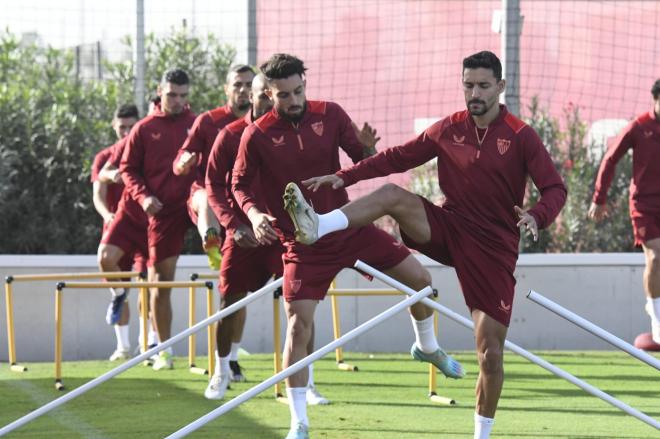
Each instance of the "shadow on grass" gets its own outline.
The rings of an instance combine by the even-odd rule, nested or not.
[[[222,402],[206,400],[203,396],[205,381],[197,381],[193,389],[182,386],[179,374],[159,372],[157,378],[121,378],[111,380],[40,417],[13,432],[13,437],[84,438],[163,438],[218,407]],[[31,379],[0,380],[0,394],[5,395],[0,400],[0,425],[6,425],[66,393],[54,390],[52,379],[45,378]],[[253,438],[283,437],[288,428],[273,428],[234,410],[198,430],[194,437]],[[72,390],[90,380],[70,377],[65,380],[66,389]]]

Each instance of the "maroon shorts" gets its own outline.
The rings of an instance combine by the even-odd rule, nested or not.
[[[278,242],[268,246],[260,246],[256,248],[243,248],[237,245],[230,232],[222,248],[222,263],[220,271],[219,291],[222,296],[250,291],[255,291],[263,286],[273,275],[280,277],[283,271],[282,255],[285,248]]]
[[[192,225],[186,209],[182,208],[153,216],[149,217],[149,221],[147,234],[148,238],[149,260],[150,265],[160,262],[171,257],[180,255],[183,248],[185,235],[187,231]]]
[[[289,301],[308,299],[313,300],[323,300],[332,281],[343,268],[351,268],[358,259],[380,270],[385,270],[395,267],[411,254],[409,250],[390,235],[372,225],[364,227],[336,232],[326,236],[311,246],[306,246],[296,243],[288,247],[284,257],[284,278],[283,291],[285,299]]]
[[[119,209],[115,214],[114,220],[108,225],[104,227],[101,243],[115,246],[121,249],[125,253],[119,262],[119,266],[122,271],[130,271],[132,266],[138,271],[145,272],[146,270],[148,256],[147,243],[147,228],[146,224],[142,224],[126,213],[123,209]]]
[[[660,238],[660,214],[653,215],[653,214],[637,214],[631,218],[632,222],[635,241],[635,245],[638,246],[653,239]]]
[[[492,246],[488,246],[484,238],[476,235],[473,226],[457,215],[433,204],[421,196],[431,231],[431,241],[425,244],[418,244],[402,232],[402,237],[406,245],[441,263],[455,268],[466,303],[470,310],[477,308],[499,322],[508,327],[510,322],[515,284],[514,272],[518,255],[509,251],[498,251]]]

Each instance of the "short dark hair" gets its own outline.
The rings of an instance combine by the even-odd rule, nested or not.
[[[303,61],[293,55],[281,53],[278,53],[273,55],[264,63],[260,66],[261,73],[263,73],[267,80],[280,79],[284,79],[296,74],[297,74],[303,77],[307,69],[305,67]]]
[[[178,68],[173,68],[175,69],[170,69],[166,71],[163,75],[161,80],[161,84],[170,83],[177,85],[186,85],[190,83],[189,77],[187,73],[182,69]]]
[[[132,104],[123,104],[116,109],[115,114],[115,118],[134,118],[139,119],[139,113],[136,105]]]
[[[660,96],[660,79],[659,79],[655,81],[652,87],[651,92],[653,96],[653,98],[657,100]]]
[[[236,65],[231,66],[227,73],[226,80],[226,82],[229,82],[229,75],[232,73],[238,73],[251,72],[254,76],[256,73],[254,69],[250,66],[246,64],[236,64]]]
[[[492,70],[495,77],[498,82],[502,79],[502,66],[500,60],[493,52],[487,51],[482,51],[471,55],[463,59],[463,70],[468,69],[484,68]]]

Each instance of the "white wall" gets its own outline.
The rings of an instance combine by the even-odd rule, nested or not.
[[[643,310],[644,300],[642,287],[643,255],[638,254],[589,254],[521,255],[516,273],[517,287],[509,338],[527,349],[610,349],[608,345],[526,299],[526,292],[531,288],[630,342],[638,333],[649,330],[649,320]],[[105,358],[111,353],[115,345],[113,328],[105,324],[104,317],[110,294],[105,290],[65,290],[63,310],[63,358],[67,360]],[[54,350],[54,281],[40,282],[13,282],[13,294],[17,357],[19,361],[52,361]],[[60,272],[96,272],[95,256],[24,256],[0,255],[0,274],[3,278],[9,275]],[[408,350],[413,339],[408,315],[401,314],[345,346],[347,351],[403,352]],[[261,299],[249,307],[243,347],[250,352],[272,352],[272,299]],[[345,332],[399,300],[394,297],[339,297],[342,330]],[[422,257],[422,261],[432,272],[434,285],[440,292],[440,302],[467,317],[467,311],[453,270]],[[442,319],[439,335],[442,345],[451,350],[473,350],[473,339],[471,333],[453,322]],[[330,301],[326,300],[320,304],[316,317],[318,347],[332,339]],[[173,334],[182,330],[187,326],[187,289],[173,292],[174,323]],[[204,256],[185,256],[180,259],[176,279],[187,280],[192,272],[207,272]],[[338,278],[338,288],[377,288],[352,270],[345,270]],[[0,322],[0,361],[7,361],[5,298],[2,294]],[[137,346],[136,293],[130,295],[131,312],[131,341]],[[200,319],[205,313],[205,292],[199,290],[197,296],[197,314]],[[197,339],[198,354],[205,353],[206,337],[202,332]],[[176,355],[186,355],[188,343],[180,343],[174,347]]]

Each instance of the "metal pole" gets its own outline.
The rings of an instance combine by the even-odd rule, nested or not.
[[[243,299],[224,309],[216,313],[211,317],[201,321],[194,326],[185,330],[153,348],[129,360],[108,372],[88,382],[66,394],[44,405],[0,429],[0,437],[26,424],[40,416],[49,412],[54,409],[92,389],[97,386],[147,359],[165,349],[187,338],[190,334],[198,332],[202,330],[209,325],[244,307],[266,294],[278,288],[282,285],[282,278],[279,278]]]
[[[623,340],[567,309],[538,293],[530,289],[527,298],[591,333],[651,366],[660,370],[660,360],[639,349],[636,348]]]
[[[247,49],[248,55],[248,64],[253,66],[257,64],[257,13],[256,0],[248,0],[248,45]]]
[[[316,361],[340,346],[367,331],[429,295],[434,292],[429,286],[418,292],[381,313],[337,339],[331,342],[275,375],[236,397],[214,410],[167,437],[169,439],[182,438],[222,415],[269,388],[278,382],[292,375],[309,366],[312,362]]]
[[[135,65],[134,71],[135,77],[135,93],[134,97],[135,103],[142,115],[146,115],[145,100],[145,57],[144,34],[144,0],[136,0],[136,27],[134,59]]]
[[[501,98],[506,105],[509,112],[520,117],[520,71],[519,67],[520,61],[520,44],[521,22],[520,7],[519,0],[502,0],[501,52],[503,72],[502,73],[503,77],[506,81],[506,88]]]
[[[574,376],[541,358],[505,339],[505,347],[515,353],[545,369],[557,376],[566,380],[619,409],[660,430],[660,423],[653,418],[630,406],[617,399],[586,382]],[[369,274],[395,288],[399,289],[409,295],[413,294],[415,291],[387,275],[358,260],[355,265],[356,268],[365,273]],[[458,314],[446,307],[430,299],[422,299],[421,302],[425,305],[437,310],[442,314],[460,324],[472,330],[474,329],[474,325],[472,321]]]

